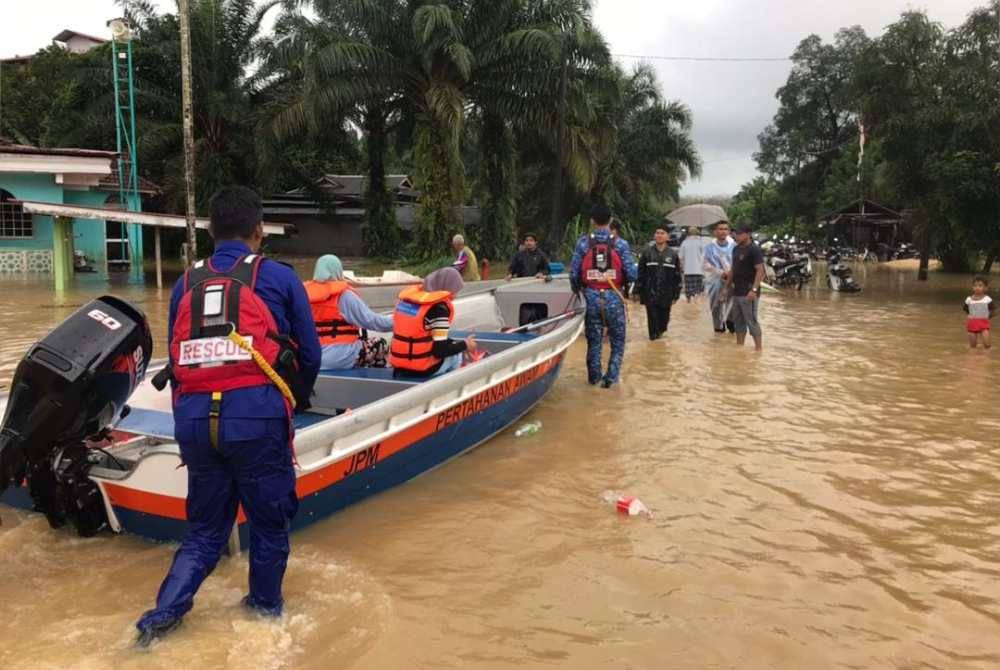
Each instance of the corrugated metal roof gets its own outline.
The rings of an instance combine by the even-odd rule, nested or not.
[[[30,155],[64,156],[90,158],[105,158],[112,159],[118,156],[117,152],[99,150],[72,148],[45,148],[27,145],[16,144],[0,137],[0,153]]]

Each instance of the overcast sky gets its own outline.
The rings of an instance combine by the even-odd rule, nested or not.
[[[905,9],[922,9],[949,28],[962,22],[971,9],[986,4],[986,0],[807,0],[597,0],[595,19],[616,54],[699,57],[787,57],[800,40],[814,32],[829,41],[838,28],[860,23],[870,35],[877,35]],[[790,66],[787,62],[742,63],[650,61],[658,71],[666,97],[686,102],[694,112],[694,136],[705,162],[703,178],[687,185],[683,192],[692,195],[731,194],[756,174],[750,155],[757,149],[756,137],[776,112],[775,90],[785,81]],[[0,56],[33,53],[65,27],[102,37],[108,33],[104,22],[118,13],[112,0],[1,0],[3,19],[0,23]],[[163,11],[174,11],[173,0],[156,1]]]

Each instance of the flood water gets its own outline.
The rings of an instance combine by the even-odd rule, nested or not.
[[[246,557],[221,561],[180,630],[147,653],[132,650],[133,622],[152,603],[173,549],[131,537],[76,538],[69,530],[52,531],[41,516],[0,509],[0,667],[6,668],[753,668],[984,668],[1000,666],[1000,456],[997,451],[997,355],[967,350],[961,306],[969,278],[938,274],[918,285],[914,273],[870,267],[856,271],[866,292],[850,297],[820,287],[765,298],[761,312],[766,351],[758,356],[713,333],[704,305],[677,304],[667,341],[645,342],[644,316],[633,314],[622,386],[608,391],[586,386],[582,342],[573,347],[555,389],[529,416],[544,422],[539,434],[518,440],[510,431],[446,466],[296,534],[286,584],[287,612],[279,622],[259,621],[239,609],[246,578]],[[44,283],[6,281],[0,287],[0,378],[6,384],[25,347],[102,288],[95,283],[55,298]],[[168,292],[125,286],[114,292],[140,303],[152,319],[161,356]],[[653,519],[621,518],[600,497],[608,489],[638,495],[654,512]]]

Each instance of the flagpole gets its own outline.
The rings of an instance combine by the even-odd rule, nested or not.
[[[865,210],[865,197],[863,177],[863,163],[866,138],[865,128],[863,122],[860,112],[858,118],[859,140],[858,174],[857,177],[859,185],[860,219],[861,223],[864,224]],[[857,228],[855,225],[855,248],[857,246],[856,232]]]

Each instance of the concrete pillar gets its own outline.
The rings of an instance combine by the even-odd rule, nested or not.
[[[72,219],[67,217],[54,217],[53,224],[53,273],[56,290],[64,290],[71,284],[73,277],[73,236]]]
[[[160,227],[154,227],[155,254],[156,285],[158,289],[162,289],[162,274],[161,251],[161,232]]]

